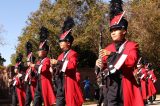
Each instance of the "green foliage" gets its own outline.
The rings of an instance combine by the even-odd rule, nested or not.
[[[154,63],[157,67],[160,62],[160,53],[159,55],[160,49],[160,29],[160,1],[154,0],[143,0],[138,2],[134,2],[131,4],[131,8],[132,16],[129,25],[130,26],[129,31],[130,35],[130,39],[137,41],[139,44],[139,46],[142,56],[148,59],[148,61]]]
[[[11,63],[14,65],[16,62],[16,54],[12,54],[11,57]]]
[[[5,68],[5,67],[0,65],[0,71],[4,70]]]

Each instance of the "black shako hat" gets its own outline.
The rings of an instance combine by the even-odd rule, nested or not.
[[[59,42],[65,41],[68,42],[72,43],[74,40],[74,39],[71,33],[72,30],[71,29],[75,24],[73,18],[69,16],[68,16],[64,22],[62,29],[62,33],[59,38]]]
[[[47,40],[49,33],[48,29],[42,26],[40,30],[40,34],[39,32],[40,37],[39,40],[40,40],[39,51],[44,50],[42,51],[47,51],[48,53],[49,49],[49,46],[47,44]]]
[[[125,11],[123,11],[122,4],[123,6],[123,1],[121,0],[111,0],[110,2],[110,6],[109,11],[110,9],[109,13],[110,19],[110,31],[114,29],[123,29],[127,30],[128,26],[128,22],[124,17]]]
[[[32,49],[32,45],[28,40],[25,46],[27,53],[27,62],[31,62],[34,63],[35,59],[36,59],[34,55],[33,57]]]
[[[24,66],[22,61],[23,57],[24,56],[20,53],[19,52],[16,58],[15,70],[16,69],[18,69],[19,72],[23,70],[23,66]]]

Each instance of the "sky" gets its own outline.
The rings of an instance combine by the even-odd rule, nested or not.
[[[5,44],[4,45],[0,45],[0,52],[2,56],[2,57],[6,59],[6,62],[3,64],[6,66],[10,64],[11,63],[10,59],[11,55],[15,53],[16,49],[15,50],[17,43],[18,45],[18,36],[21,35],[22,31],[22,29],[26,26],[26,22],[31,13],[32,12],[36,11],[39,7],[41,0],[1,0],[0,3],[0,28],[2,25],[2,33],[0,33],[0,39],[2,39]],[[102,0],[105,1],[109,1],[107,0]]]
[[[0,38],[2,38],[5,44],[4,46],[0,46],[0,52],[3,58],[4,57],[6,59],[6,63],[5,61],[4,65],[7,65],[11,63],[10,60],[11,54],[15,53],[15,48],[18,42],[18,36],[21,35],[22,31],[22,29],[26,26],[26,22],[28,18],[29,15],[30,17],[30,13],[35,11],[39,8],[40,0],[1,0],[0,5],[0,25],[1,25],[3,30],[1,34],[0,32]]]

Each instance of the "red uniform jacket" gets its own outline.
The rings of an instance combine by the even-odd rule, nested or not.
[[[138,47],[138,44],[134,42],[128,41],[125,45],[125,47],[123,53],[123,54],[127,55],[127,57],[123,64],[120,68],[122,71],[122,84],[123,94],[124,106],[144,106],[143,100],[142,97],[139,86],[137,84],[135,79],[133,75],[134,67],[135,66],[138,59],[138,54],[137,56],[138,49],[137,51]],[[112,52],[116,52],[116,50],[113,42],[112,44],[111,44],[104,49],[108,49],[107,50]],[[102,59],[106,60],[107,57],[105,57]]]
[[[77,63],[77,53],[75,51],[71,50],[70,50],[66,58],[67,60],[68,58],[68,62],[67,67],[65,73],[65,86],[64,84],[65,93],[66,105],[69,106],[82,106],[83,102],[83,98],[81,90],[76,79],[76,75]],[[58,57],[58,60],[62,61],[61,60],[63,59],[64,55],[64,53],[63,53]]]
[[[154,85],[153,80],[155,79],[155,75],[153,71],[152,70],[148,72],[148,78],[149,76],[148,81],[148,96],[150,97],[154,95],[155,93],[156,95],[156,89]]]
[[[141,89],[143,100],[147,100],[147,87],[146,89],[147,85],[146,82],[147,74],[147,70],[144,68],[140,69],[143,71],[141,71],[142,75],[140,80],[141,82]]]
[[[15,76],[14,81],[15,87],[16,85],[16,90],[19,104],[19,106],[24,106],[25,104],[25,97],[26,97],[24,83],[22,81],[21,82],[18,76]]]
[[[157,80],[155,73],[154,75],[154,70],[151,71],[152,75],[152,80],[154,84]]]
[[[30,74],[26,80],[29,81],[31,81],[30,90],[31,90],[32,98],[33,100],[34,96],[34,95],[36,87],[37,81],[36,77],[31,77],[31,76]],[[30,68],[30,66],[26,71],[26,75],[29,74]],[[36,74],[37,73],[35,69],[33,67],[32,70],[30,71],[32,71]]]
[[[56,100],[55,95],[53,91],[52,82],[51,80],[52,76],[50,70],[49,72],[50,64],[50,59],[46,57],[47,58],[45,58],[41,61],[44,61],[42,63],[42,67],[40,73],[41,78],[40,76],[41,83],[42,95],[43,96],[44,104],[46,106],[50,106],[54,104]],[[39,61],[38,63],[40,63]]]

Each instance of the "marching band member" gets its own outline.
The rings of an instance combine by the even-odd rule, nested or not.
[[[17,106],[18,102],[17,93],[16,92],[16,88],[17,87],[13,86],[13,84],[15,80],[16,75],[17,75],[14,71],[14,66],[10,66],[8,67],[9,75],[9,80],[8,78],[9,85],[8,83],[9,87],[9,90],[11,94],[11,100],[12,104],[11,102],[12,106]]]
[[[99,56],[103,57],[101,61],[101,59],[97,59],[96,64],[99,68],[104,69],[105,69],[105,64],[107,64],[108,71],[107,76],[107,87],[108,91],[106,92],[107,96],[107,104],[103,104],[106,106],[144,106],[143,100],[140,91],[138,84],[137,84],[133,74],[134,68],[138,60],[138,44],[132,41],[126,40],[125,35],[126,37],[127,31],[128,23],[126,19],[123,16],[125,12],[123,11],[122,6],[122,0],[111,0],[110,3],[110,27],[111,37],[113,41],[113,42],[104,49],[100,50]]]
[[[28,69],[26,71],[25,80],[24,80],[26,83],[26,95],[25,106],[30,106],[30,105],[34,98],[34,95],[36,87],[37,78],[36,74],[37,76],[37,71],[34,69],[36,68],[30,67],[30,65],[32,62],[33,64],[36,58],[33,56],[32,51],[32,44],[28,41],[26,44],[27,58],[27,63]]]
[[[142,64],[141,73],[140,79],[141,85],[141,91],[144,103],[147,104],[147,84],[146,79],[147,81],[147,71]]]
[[[154,70],[149,68],[149,66],[147,70],[148,70],[148,74],[147,72],[148,76],[148,86],[147,84],[148,90],[148,98],[151,103],[153,103],[153,96],[155,96],[157,91],[156,90],[154,83],[155,83],[157,79],[156,78],[155,73],[154,75]]]
[[[55,95],[53,91],[52,80],[52,76],[50,70],[50,58],[47,57],[48,52],[49,50],[49,46],[47,44],[46,40],[49,32],[48,31],[45,27],[42,27],[40,31],[40,44],[38,54],[39,58],[40,58],[36,65],[35,64],[31,64],[30,66],[36,68],[37,71],[38,69],[38,75],[37,84],[34,97],[34,106],[41,106],[43,101],[44,103],[44,105],[47,106],[51,106],[55,103],[56,97],[55,99]]]
[[[22,54],[18,54],[18,57],[16,59],[16,63],[14,71],[15,71],[16,75],[14,80],[13,85],[14,86],[16,87],[17,96],[18,98],[19,106],[24,106],[25,104],[25,98],[26,96],[25,91],[24,76],[24,68],[22,60],[23,57]]]
[[[64,23],[64,25],[62,29],[63,33],[60,35],[59,42],[60,47],[62,50],[64,52],[59,55],[57,60],[52,58],[51,63],[59,67],[57,71],[56,80],[57,89],[56,100],[56,106],[65,106],[66,103],[66,106],[82,106],[83,100],[83,99],[80,87],[78,85],[77,79],[76,79],[77,61],[78,55],[75,51],[71,49],[71,45],[72,45],[74,39],[72,35],[71,34],[71,29],[74,25],[74,22],[72,18],[71,17],[67,17],[67,19]]]

